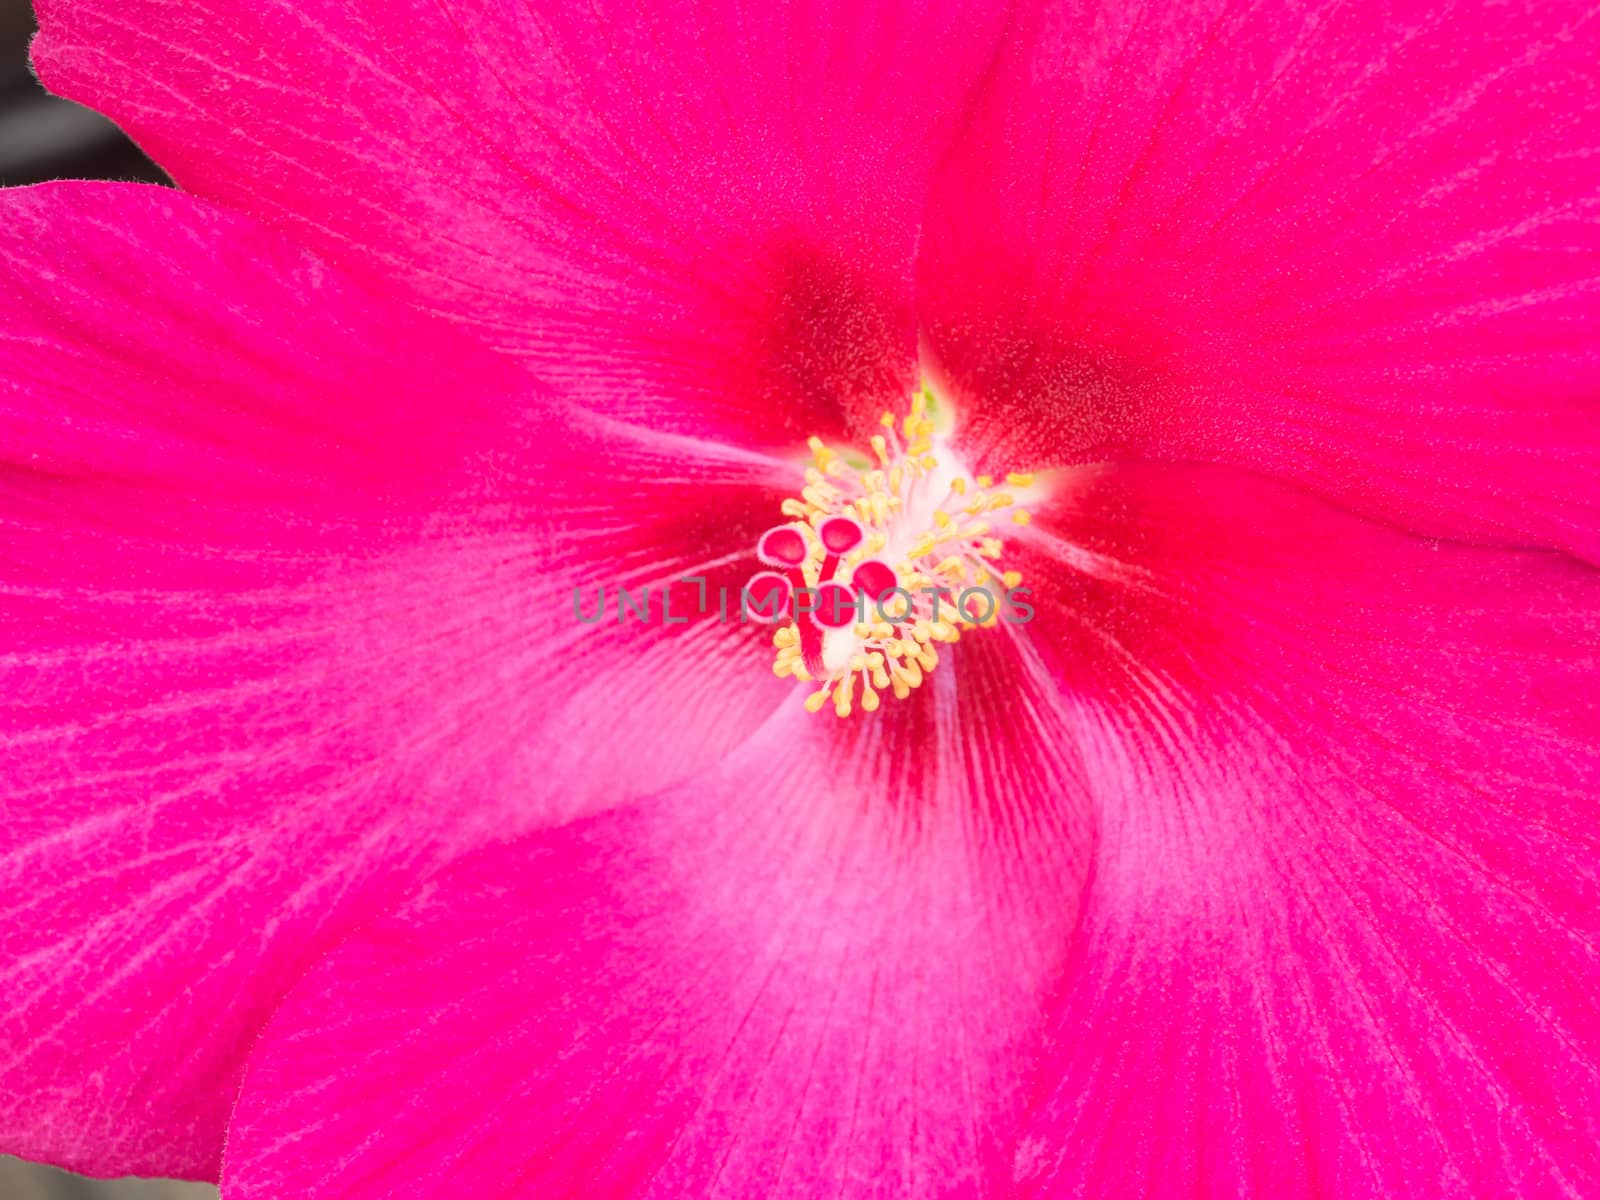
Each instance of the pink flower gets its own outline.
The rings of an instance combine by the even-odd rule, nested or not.
[[[1600,1195],[1600,691],[1600,96],[1596,21],[1574,5],[1523,2],[996,6],[452,0],[49,0],[35,57],[45,82],[124,123],[186,191],[69,183],[6,193],[0,227],[0,739],[0,1149],[85,1170],[218,1177],[231,1197],[531,1196],[1574,1197]],[[769,528],[848,514],[867,542],[807,567],[764,541],[779,580],[869,589],[868,553],[898,580],[1021,576],[1035,619],[910,637],[782,624],[776,667],[764,625],[574,620],[573,589],[744,583]]]

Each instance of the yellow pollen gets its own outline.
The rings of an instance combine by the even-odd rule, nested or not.
[[[784,569],[795,586],[844,585],[858,606],[854,621],[826,626],[791,608],[787,620],[772,636],[774,674],[812,685],[804,707],[815,714],[830,704],[839,718],[877,711],[889,695],[905,701],[941,663],[937,645],[957,643],[963,631],[996,626],[1022,576],[1000,563],[1005,544],[993,534],[989,516],[1025,525],[1030,519],[1011,493],[996,489],[994,476],[970,476],[946,453],[928,409],[930,394],[919,387],[903,415],[885,411],[869,439],[870,461],[828,445],[819,436],[806,439],[812,460],[799,498],[783,500],[780,510],[804,540],[804,556]],[[1004,482],[1016,489],[1033,485],[1030,474],[1010,473]],[[836,532],[853,524],[860,533],[841,543]],[[867,594],[892,581],[896,590]],[[983,595],[968,605],[975,590]]]

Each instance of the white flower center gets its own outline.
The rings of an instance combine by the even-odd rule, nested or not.
[[[758,573],[747,587],[762,600],[768,618],[785,622],[774,634],[776,674],[821,684],[806,703],[815,712],[831,699],[838,716],[849,716],[857,700],[864,711],[875,711],[885,689],[904,700],[939,663],[936,643],[957,641],[964,630],[996,625],[1021,576],[998,565],[1003,543],[992,533],[997,522],[1027,523],[1031,515],[1018,505],[1014,491],[1032,486],[1031,476],[1007,475],[1003,488],[988,476],[972,476],[935,432],[926,389],[917,393],[904,419],[885,412],[882,433],[871,438],[872,461],[852,461],[814,437],[808,440],[814,459],[800,497],[781,506],[793,523],[770,529],[758,545],[758,555],[772,570]]]

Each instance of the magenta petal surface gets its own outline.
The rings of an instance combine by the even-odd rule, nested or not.
[[[875,415],[885,396],[903,395],[915,376],[911,265],[930,175],[997,43],[1005,11],[977,1],[864,6],[845,0],[739,5],[719,0],[554,0],[530,5],[488,0],[320,0],[297,4],[63,0],[43,4],[35,60],[46,85],[111,114],[186,188],[268,219],[353,271],[381,274],[425,306],[451,315],[570,386],[587,403],[663,425],[774,445]]]
[[[779,465],[639,433],[550,405],[515,367],[401,303],[378,298],[251,221],[161,188],[55,185],[5,193],[0,231],[0,405],[7,434],[0,458],[0,805],[6,815],[0,851],[0,1149],[92,1171],[214,1176],[243,1053],[282,992],[330,944],[443,862],[474,846],[653,790],[714,760],[758,724],[786,690],[754,671],[736,629],[576,624],[570,590],[581,579],[638,584],[692,571],[752,543],[771,513]],[[597,776],[588,756],[602,735],[625,766]],[[664,735],[670,752],[642,752]]]
[[[223,1194],[234,1199],[310,1194],[328,1198],[478,1194],[512,1197],[981,1196],[1009,1171],[1009,1149],[1030,1083],[1043,1001],[1067,946],[1092,838],[1073,764],[1052,740],[1048,703],[1019,703],[1011,723],[990,722],[987,688],[1017,664],[980,649],[941,670],[947,682],[875,724],[849,727],[790,708],[724,763],[635,813],[609,815],[466,864],[396,917],[341,946],[291,996],[255,1049],[229,1139]],[[953,730],[964,719],[982,723],[958,741]]]
[[[1588,1196],[1600,1188],[1600,833],[1594,814],[1600,775],[1600,573],[1559,553],[1484,550],[1402,536],[1260,479],[1221,469],[1143,467],[1084,474],[1041,518],[1028,573],[1051,605],[1040,613],[1052,667],[1079,709],[1076,735],[1094,797],[1099,843],[1047,1056],[1052,1076],[1017,1155],[1024,1195],[1041,1197],[1377,1197]]]
[[[1566,547],[1594,560],[1600,553],[1600,339],[1600,154],[1600,20],[1582,3],[1480,0],[1232,5],[1221,0],[1140,6],[1072,0],[1040,7],[1007,50],[966,137],[937,185],[920,260],[923,339],[938,372],[976,414],[966,435],[973,452],[1005,466],[1143,458],[1213,461],[1271,474],[1379,518],[1429,533]]]
[[[564,830],[468,865],[329,957],[290,998],[257,1047],[238,1108],[224,1185],[230,1197],[438,1195],[926,1195],[1374,1197],[1586,1194],[1597,1182],[1599,877],[1592,811],[1600,743],[1592,686],[1600,644],[1600,577],[1562,554],[1464,548],[1375,527],[1271,482],[1217,468],[1080,473],[1045,508],[1019,559],[1038,589],[1039,619],[1024,632],[966,639],[923,691],[875,725],[777,721],[722,765],[643,811]]]

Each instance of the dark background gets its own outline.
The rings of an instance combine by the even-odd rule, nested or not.
[[[111,124],[83,107],[44,93],[31,71],[25,51],[35,25],[28,0],[0,0],[0,185],[20,185],[56,178],[105,178],[165,181],[163,174]]]
[[[22,0],[0,0],[0,186],[22,185],[57,178],[105,178],[165,182],[163,174],[110,123],[78,105],[46,94],[31,73],[25,50],[34,28],[30,4]],[[208,1187],[152,1181],[94,1181],[0,1156],[0,1200],[207,1200],[217,1193]]]

